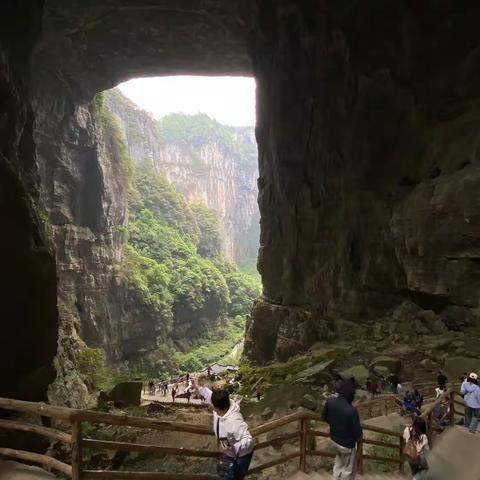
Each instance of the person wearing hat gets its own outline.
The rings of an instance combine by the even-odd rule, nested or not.
[[[466,405],[465,426],[469,429],[470,433],[476,433],[477,428],[480,417],[480,388],[478,384],[478,375],[475,373],[470,373],[465,381],[462,383],[460,393],[464,399]]]

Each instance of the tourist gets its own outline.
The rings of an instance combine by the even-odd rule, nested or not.
[[[444,395],[446,391],[439,386],[435,388],[435,398],[437,399]]]
[[[480,388],[478,384],[478,375],[475,373],[470,373],[465,381],[462,383],[460,393],[464,399],[466,407],[465,418],[465,425],[472,434],[476,433],[480,415]]]
[[[423,395],[420,393],[418,389],[415,389],[413,393],[413,398],[415,407],[418,412],[420,412],[422,408],[424,399]]]
[[[379,380],[379,384],[380,392],[383,393],[387,390],[387,382],[384,376],[382,375],[380,375]]]
[[[172,402],[175,403],[175,399],[177,392],[177,385],[175,385],[177,384],[173,385],[171,390]]]
[[[190,402],[192,393],[189,389],[188,392],[186,389],[185,394],[186,392],[187,403],[190,404]]]
[[[446,385],[448,380],[446,376],[441,372],[443,371],[438,371],[437,384],[438,382],[438,388],[444,392],[446,391]]]
[[[330,425],[330,436],[334,444],[336,452],[335,462],[333,470],[333,479],[351,480],[355,479],[356,471],[356,446],[362,434],[362,430],[357,410],[352,405],[355,394],[355,389],[352,381],[346,381],[339,387],[338,396],[329,398],[326,402],[323,412],[323,419]]]
[[[367,378],[366,384],[366,388],[367,392],[371,394],[371,398],[374,399],[378,389],[378,385],[376,381],[371,379],[372,378]]]
[[[213,430],[223,454],[217,465],[217,473],[219,478],[227,480],[243,480],[247,473],[252,458],[254,446],[254,441],[247,424],[242,415],[238,404],[229,398],[229,394],[226,390],[220,389],[213,391],[205,387],[199,387],[198,392],[202,398],[213,407]]]
[[[462,384],[467,378],[468,376],[466,372],[464,372],[460,379],[460,383]]]
[[[372,400],[377,395],[378,391],[378,383],[374,378],[371,383],[371,388]]]
[[[450,425],[450,404],[447,398],[435,404],[432,410],[432,414],[434,418],[440,427],[444,428]]]
[[[371,393],[371,388],[372,382],[369,376],[366,381],[366,389],[368,393]]]
[[[207,369],[207,376],[210,377],[211,375],[211,373],[212,371],[210,366],[208,366]]]
[[[414,398],[413,394],[410,393],[410,391],[407,391],[404,397],[403,402],[403,406],[406,412],[410,414],[414,413],[415,411],[415,405]]]
[[[420,417],[416,417],[411,426],[407,426],[404,431],[403,436],[405,442],[405,446],[403,451],[403,455],[409,462],[413,477],[415,480],[419,480],[424,477],[428,467],[426,459],[426,454],[429,450],[429,442],[426,433],[426,422]]]
[[[399,393],[399,389],[398,387],[400,382],[398,377],[396,374],[392,374],[389,379],[389,380],[391,391],[393,394],[397,394]]]
[[[155,385],[152,379],[149,383],[149,393],[152,397],[153,396],[155,395]]]

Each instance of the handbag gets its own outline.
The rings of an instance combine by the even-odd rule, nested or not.
[[[217,469],[216,467],[218,477],[223,478],[228,478],[231,473],[237,458],[233,458],[223,453],[219,453],[219,454],[217,461]],[[220,444],[219,429],[219,419],[217,419],[216,432],[218,446]]]

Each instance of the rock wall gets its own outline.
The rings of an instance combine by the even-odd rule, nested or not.
[[[235,156],[224,151],[221,144],[213,142],[200,146],[168,143],[163,140],[158,125],[150,115],[137,107],[117,90],[105,92],[106,104],[116,117],[125,136],[130,157],[136,165],[145,159],[151,159],[159,172],[166,176],[189,202],[201,202],[216,211],[220,219],[224,240],[226,256],[240,264],[255,263],[258,250],[259,226],[259,217],[257,199],[258,192],[256,183],[258,175],[257,162],[250,164],[241,163]],[[255,141],[253,128],[234,128],[234,134],[243,142],[255,145]]]
[[[46,391],[55,374],[51,364],[56,350],[58,324],[56,302],[56,282],[55,267],[50,236],[45,224],[45,211],[39,200],[39,183],[34,161],[35,147],[32,136],[32,125],[34,117],[31,106],[31,84],[29,78],[30,56],[40,33],[41,12],[40,3],[8,0],[1,5],[0,26],[0,210],[1,224],[0,247],[0,315],[2,327],[0,337],[0,396],[38,401],[46,399]]]
[[[246,352],[251,360],[261,362],[285,357],[335,333],[335,325],[345,318],[359,323],[382,316],[408,298],[425,309],[435,311],[446,324],[456,325],[480,321],[478,292],[480,288],[480,162],[479,153],[480,41],[476,33],[480,10],[475,2],[326,2],[301,4],[287,0],[252,4],[257,20],[250,46],[258,88],[259,200],[262,218],[259,266],[264,285],[264,300],[258,303],[248,333]]]

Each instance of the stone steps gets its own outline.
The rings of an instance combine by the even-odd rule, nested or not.
[[[290,480],[329,480],[333,479],[332,473],[328,472],[316,472],[304,473],[299,471],[294,474],[287,479]],[[397,473],[389,474],[380,474],[369,474],[361,476],[359,475],[356,476],[356,480],[405,480],[407,477]]]

